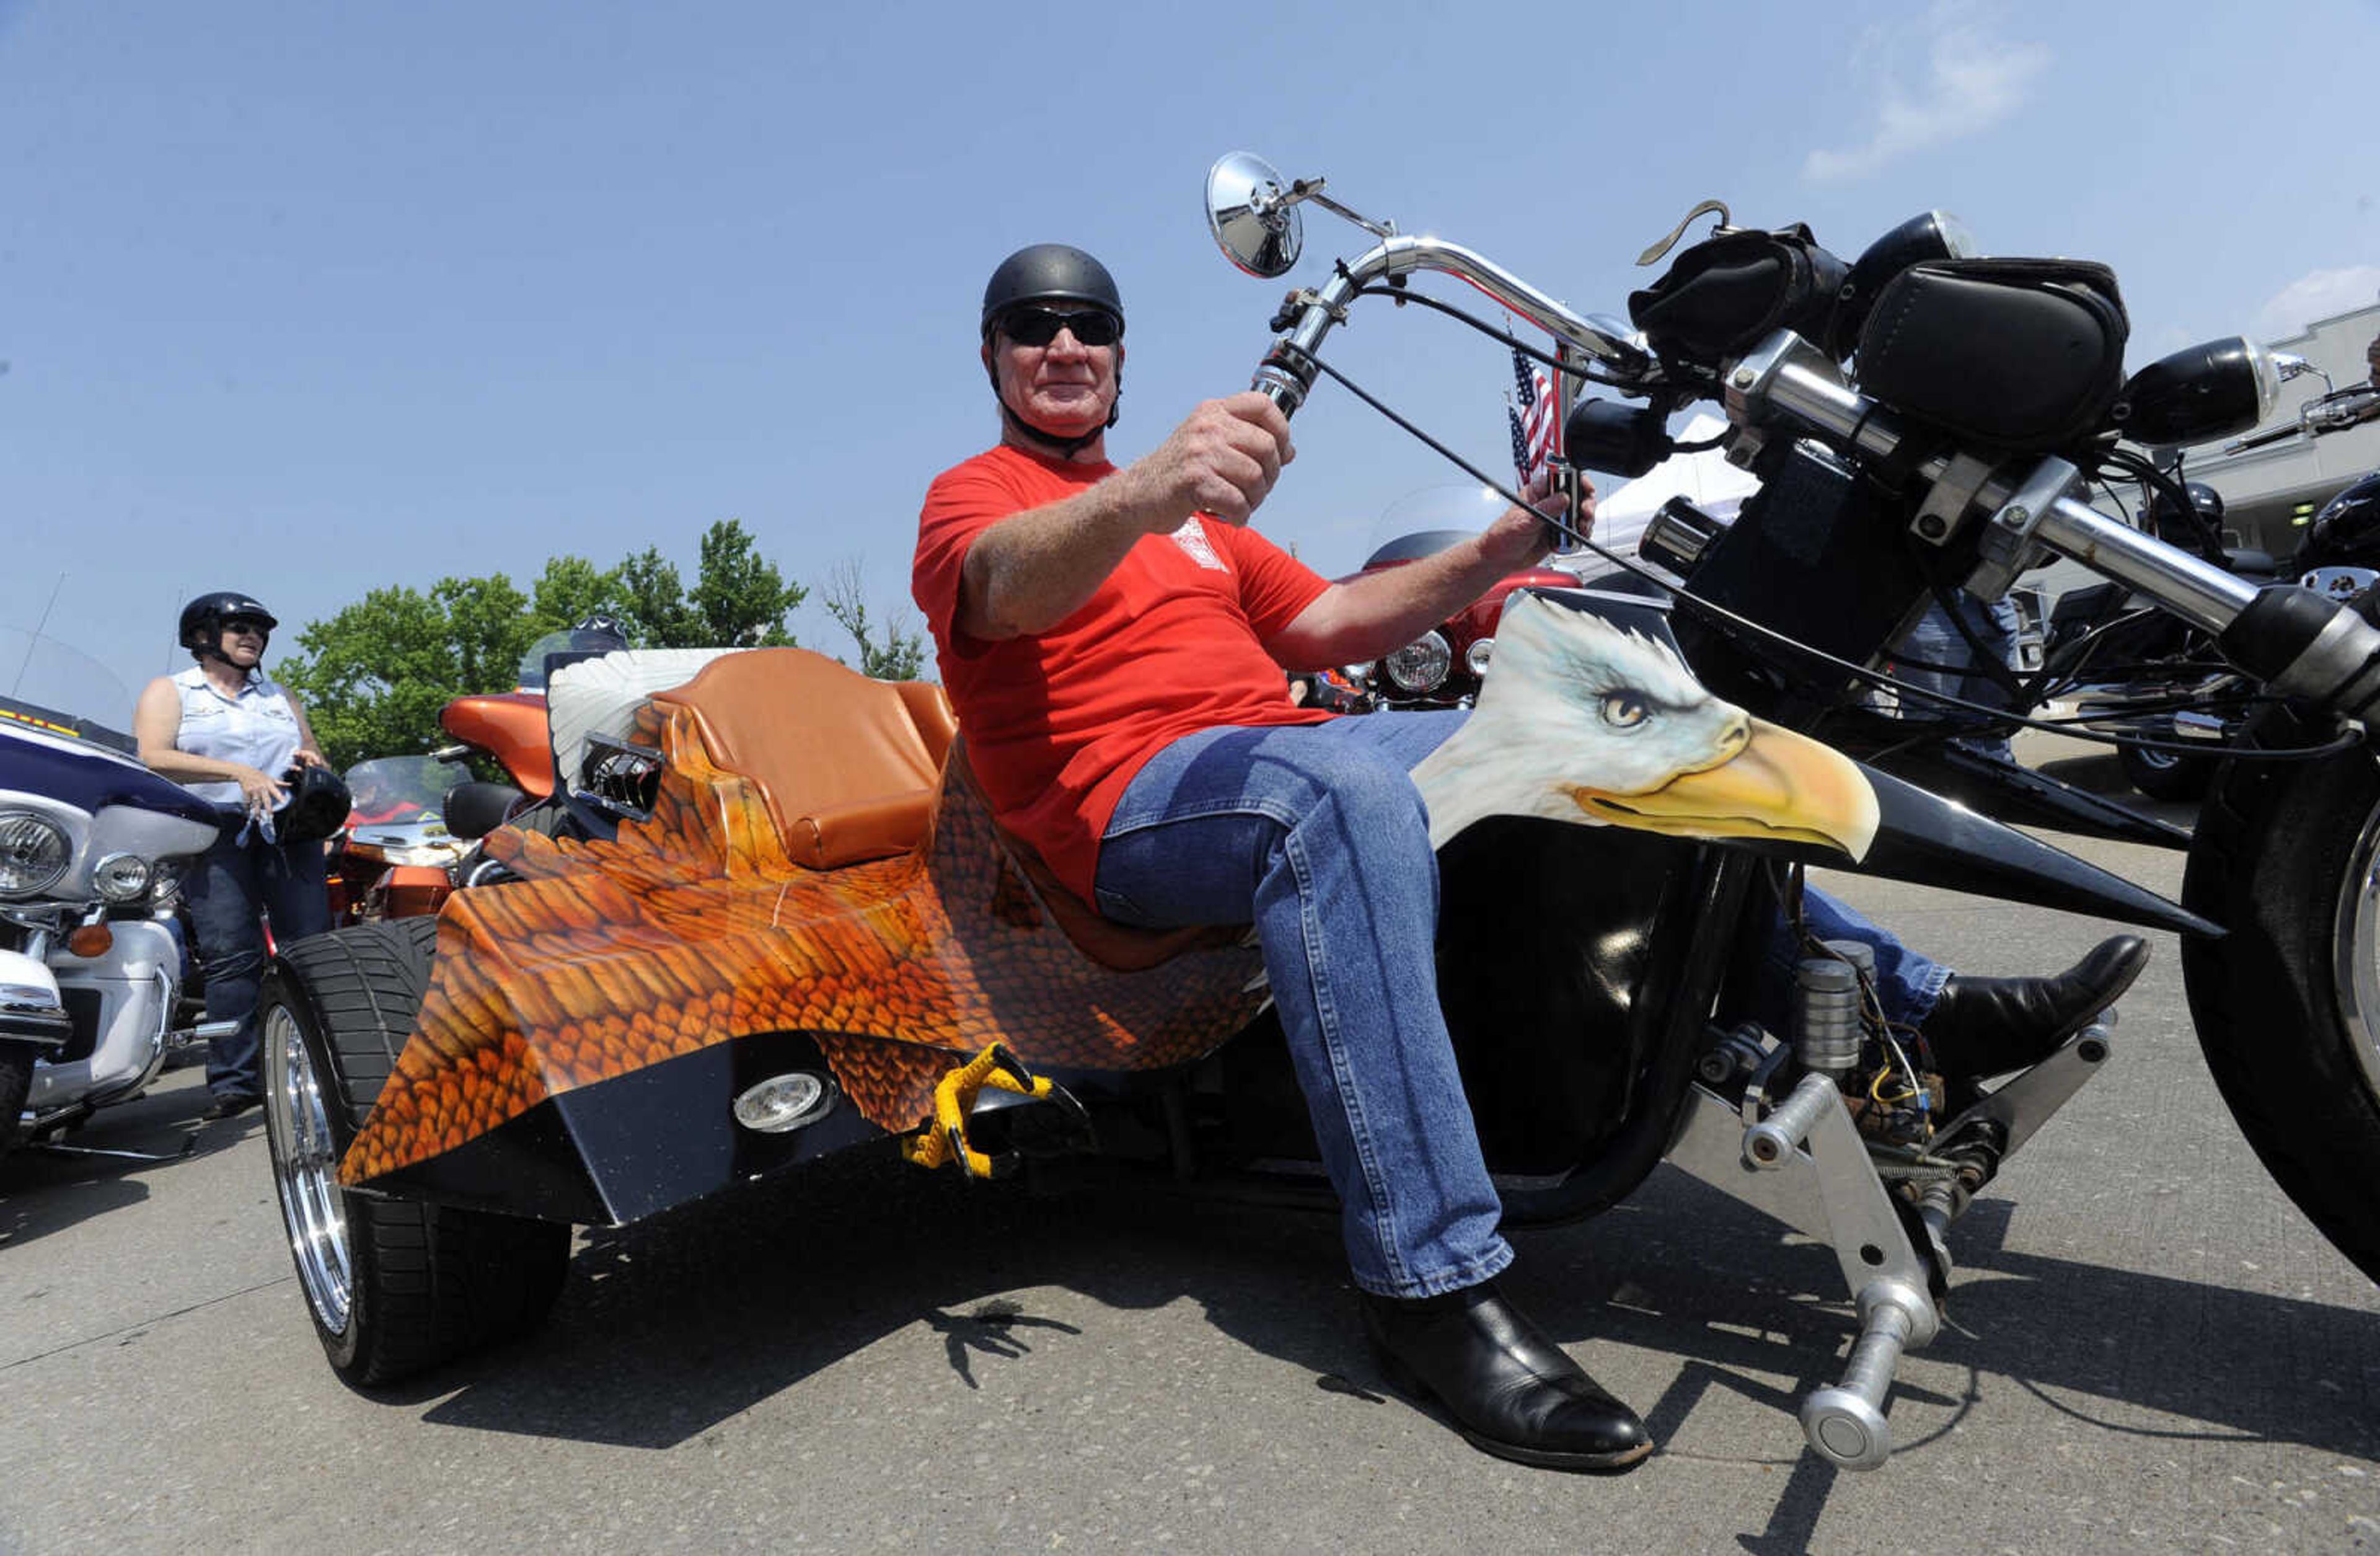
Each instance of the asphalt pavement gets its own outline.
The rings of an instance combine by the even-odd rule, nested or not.
[[[1840,1373],[1853,1325],[1832,1254],[1666,1167],[1621,1207],[1582,1226],[1524,1233],[1508,1289],[1609,1387],[1647,1414],[1664,1450],[1633,1475],[1609,1479],[1533,1471],[1481,1455],[1389,1388],[1363,1347],[1329,1219],[1109,1188],[1041,1195],[847,1159],[622,1231],[583,1234],[552,1322],[530,1340],[383,1393],[350,1392],[323,1365],[283,1242],[258,1115],[201,1126],[199,1074],[183,1070],[77,1135],[77,1145],[190,1153],[162,1163],[30,1152],[0,1164],[0,1550],[16,1551],[1318,1551],[2380,1550],[2380,1291],[2315,1234],[2262,1171],[2216,1098],[2190,1032],[2171,937],[2158,936],[2156,963],[2123,1005],[2114,1060],[2012,1163],[1952,1234],[1959,1267],[1943,1335],[1903,1363],[1889,1410],[1900,1451],[1879,1472],[1840,1473],[1803,1451],[1794,1405]],[[2063,966],[2108,927],[2046,911],[1839,877],[1831,882],[1920,946],[1978,974]],[[2124,845],[2075,849],[2162,891],[2177,887],[2181,856]]]

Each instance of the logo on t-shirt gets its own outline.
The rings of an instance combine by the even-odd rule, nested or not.
[[[1211,546],[1196,516],[1193,515],[1171,534],[1171,539],[1202,568],[1219,571],[1229,571],[1228,567]]]

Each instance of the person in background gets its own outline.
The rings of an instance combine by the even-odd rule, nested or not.
[[[293,941],[328,929],[325,858],[320,842],[276,842],[272,815],[289,797],[285,781],[299,766],[325,766],[298,699],[262,673],[261,660],[276,620],[259,602],[237,591],[215,591],[192,600],[180,614],[179,642],[197,661],[190,669],[152,681],[137,700],[133,729],[143,762],[218,808],[221,830],[215,845],[195,863],[183,887],[206,977],[207,1017],[212,1022],[237,1022],[237,1030],[210,1043],[207,1069],[212,1100],[203,1118],[231,1118],[261,1104],[261,1043],[256,1015],[264,961],[263,919],[269,918],[277,940]]]
[[[2012,699],[2003,682],[1977,669],[1977,645],[2012,673],[2017,669],[2017,638],[2021,624],[2018,609],[2008,596],[1988,603],[1962,589],[1951,590],[1957,620],[1938,599],[1929,603],[1925,613],[1889,650],[1896,679],[1986,707],[2008,708]],[[1962,724],[1985,723],[1985,716],[1917,698],[1903,698],[1902,716]],[[2015,760],[2010,738],[2004,731],[1986,731],[1959,737],[1957,743],[1984,755],[2006,761]]]

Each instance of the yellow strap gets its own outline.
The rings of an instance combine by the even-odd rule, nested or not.
[[[986,1086],[1035,1099],[1049,1098],[1054,1087],[1046,1077],[1036,1077],[1000,1043],[994,1042],[967,1063],[946,1075],[935,1087],[933,1122],[901,1141],[903,1154],[909,1161],[930,1170],[955,1161],[969,1178],[994,1177],[998,1166],[992,1158],[972,1148],[966,1134],[966,1122],[979,1093]]]

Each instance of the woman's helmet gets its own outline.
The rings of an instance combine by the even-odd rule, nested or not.
[[[220,637],[227,621],[243,616],[261,623],[267,636],[278,626],[277,619],[252,597],[235,591],[214,591],[191,600],[180,614],[178,642],[199,659],[220,656]]]
[[[324,767],[301,763],[284,775],[287,799],[276,813],[275,840],[285,844],[317,842],[332,837],[345,823],[352,808],[350,792],[340,775]]]

